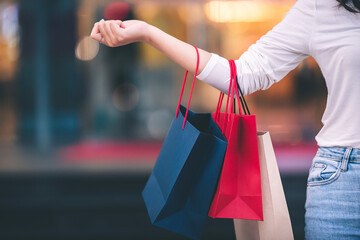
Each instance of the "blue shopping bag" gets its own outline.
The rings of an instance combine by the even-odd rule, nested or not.
[[[157,160],[152,173],[148,180],[142,193],[152,224],[194,239],[199,239],[205,222],[216,187],[220,173],[227,146],[226,139],[214,121],[210,113],[194,113],[188,109],[190,102],[193,88],[192,87],[189,103],[187,108],[179,104],[176,116],[172,123]],[[184,89],[183,87],[179,103]],[[185,75],[184,85],[186,80]]]

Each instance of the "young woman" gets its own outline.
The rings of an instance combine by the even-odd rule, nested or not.
[[[305,229],[306,239],[360,239],[360,78],[360,0],[298,0],[282,21],[253,45],[236,61],[239,84],[244,94],[250,94],[261,89],[267,89],[274,83],[280,80],[306,58],[311,55],[318,63],[325,78],[328,90],[327,106],[322,119],[323,127],[316,137],[319,148],[309,173],[306,204]],[[160,51],[184,68],[194,73],[196,64],[196,54],[192,46],[179,40],[144,22],[134,20],[122,22],[118,21],[102,21],[95,24],[91,35],[93,39],[111,47],[115,47],[139,41],[146,42]],[[230,72],[227,60],[215,54],[200,50],[200,65],[198,78],[226,93],[229,84]]]

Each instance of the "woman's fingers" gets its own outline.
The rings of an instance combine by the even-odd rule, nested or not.
[[[101,35],[100,31],[99,30],[99,23],[95,23],[90,36],[91,36],[91,38],[97,41],[101,41],[102,36]]]
[[[121,23],[120,23],[116,21],[117,22],[111,22],[110,25],[112,33],[116,36],[118,41],[122,38],[122,34],[120,26]]]
[[[95,34],[99,33],[99,24],[100,23],[96,22],[93,27],[91,34],[91,35],[95,35]]]
[[[101,42],[103,38],[101,34],[102,33],[98,33],[90,36],[92,37],[91,38],[96,41]]]
[[[108,38],[107,40],[110,45],[108,46],[112,47],[115,47],[116,42],[116,38],[113,33],[111,29],[111,25],[112,21],[106,21],[104,25],[104,29],[106,33],[106,35]]]
[[[125,28],[123,23],[124,22],[120,20],[116,20],[115,23],[121,28]]]
[[[99,23],[99,30],[101,34],[102,37],[101,42],[101,43],[109,46],[110,45],[109,38],[109,37],[105,29],[105,23],[107,23],[103,20],[102,19]]]
[[[117,21],[107,21],[101,20],[99,24],[99,29],[103,39],[102,43],[108,46],[113,47],[114,47],[118,45],[116,33],[112,31],[111,26],[112,22],[113,23]]]

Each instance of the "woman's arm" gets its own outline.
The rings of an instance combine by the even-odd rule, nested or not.
[[[197,59],[195,50],[193,46],[180,40],[175,38],[155,27],[142,21],[132,20],[121,22],[123,21],[106,21],[102,20],[94,25],[91,35],[92,38],[110,47],[115,47],[124,45],[135,42],[145,42],[152,46],[164,54],[176,63],[194,74],[196,69],[196,63]],[[211,58],[211,53],[210,53],[199,48],[200,62],[198,74],[201,73]]]
[[[239,85],[245,95],[248,95],[258,90],[265,90],[275,83],[281,80],[287,73],[293,69],[307,57],[312,54],[311,43],[313,37],[312,33],[315,28],[315,14],[316,10],[312,0],[298,0],[282,21],[253,45],[236,61]],[[119,46],[134,42],[143,41],[153,46],[181,66],[193,73],[195,72],[196,60],[196,54],[192,46],[179,40],[144,22],[132,20],[123,22],[119,21],[102,21],[95,24],[92,34],[94,39],[112,47]],[[227,94],[230,78],[230,70],[228,60],[215,54],[211,54],[203,50],[200,50],[200,63],[198,79],[216,88]]]

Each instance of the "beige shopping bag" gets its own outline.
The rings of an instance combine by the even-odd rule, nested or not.
[[[236,240],[294,240],[291,223],[286,201],[280,176],[277,163],[272,144],[269,132],[258,132],[258,143],[260,164],[263,210],[264,221],[235,219],[234,221],[236,236]]]

